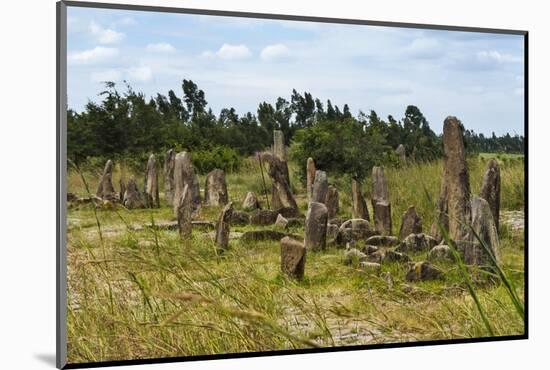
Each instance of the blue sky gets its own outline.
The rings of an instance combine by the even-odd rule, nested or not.
[[[143,92],[149,97],[159,92],[165,95],[171,88],[182,97],[181,80],[190,78],[205,92],[208,103],[217,115],[223,107],[234,107],[239,114],[256,111],[259,103],[265,101],[273,103],[279,95],[289,100],[293,87],[300,92],[308,91],[323,101],[329,100],[341,107],[347,102],[353,114],[375,110],[382,118],[390,114],[400,120],[407,105],[417,105],[428,119],[433,130],[440,134],[444,118],[450,114],[459,117],[468,129],[488,134],[494,131],[498,135],[508,132],[523,135],[524,103],[523,36],[302,22],[81,8],[68,7],[68,102],[70,108],[81,111],[89,100],[99,101],[98,93],[103,89],[102,81],[128,82],[135,90]]]

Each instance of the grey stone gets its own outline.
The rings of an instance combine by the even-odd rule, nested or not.
[[[438,243],[436,239],[430,236],[423,233],[419,233],[417,234],[411,234],[401,241],[396,249],[397,251],[402,252],[413,252],[428,251],[432,248]]]
[[[361,249],[364,254],[370,255],[374,253],[379,251],[379,249],[378,247],[373,245],[369,245],[367,244]]]
[[[426,261],[422,261],[412,264],[409,269],[409,270],[406,274],[405,279],[408,281],[416,281],[435,280],[439,280],[444,279],[444,273],[433,265]]]
[[[407,163],[406,162],[406,151],[404,146],[402,145],[404,144],[399,144],[399,145],[396,149],[396,153],[398,157],[401,164]]]
[[[495,225],[498,232],[500,221],[500,195],[501,189],[500,168],[497,159],[490,159],[487,164],[486,171],[483,178],[482,189],[481,187],[480,197],[486,200],[490,207]]]
[[[299,280],[303,278],[304,274],[307,249],[305,247],[302,243],[288,237],[285,237],[281,239],[280,249],[281,247],[281,271],[288,276]]]
[[[360,263],[358,262],[362,262],[367,260],[367,255],[357,249],[353,248],[350,249],[345,251],[344,256],[344,264],[349,265],[356,265]]]
[[[386,263],[399,262],[408,262],[410,261],[410,257],[406,254],[392,250],[387,250],[386,252],[385,250],[382,260],[382,262]]]
[[[491,208],[488,202],[482,198],[475,196],[471,198],[472,221],[472,227],[475,234],[472,234],[472,244],[470,248],[466,248],[463,257],[465,264],[472,264],[493,266],[493,262],[491,256],[498,262],[500,258],[500,249],[498,233],[492,214]],[[489,250],[487,251],[483,246],[483,245]]]
[[[215,242],[217,249],[222,251],[228,248],[230,229],[230,225],[233,209],[233,203],[229,201],[222,210],[219,215],[218,220],[216,226],[216,233]]]
[[[364,219],[370,222],[370,216],[368,210],[367,204],[362,194],[361,189],[361,183],[354,179],[352,179],[352,218],[357,219]]]
[[[176,212],[178,224],[179,235],[182,240],[186,240],[190,238],[192,233],[192,213],[191,194],[189,190],[189,185],[185,184],[181,193],[180,197],[174,199],[174,204],[177,205]],[[178,199],[177,203],[176,199]]]
[[[326,198],[326,196],[328,189],[328,179],[325,171],[317,170],[316,172],[314,181],[312,189],[312,193],[311,202],[324,203]]]
[[[164,189],[165,199],[168,204],[172,206],[174,199],[174,178],[175,158],[176,152],[172,149],[167,151],[164,163],[163,171],[164,179]]]
[[[276,209],[276,212],[286,218],[304,218],[303,214],[300,213],[298,209],[290,207],[282,207],[278,209]]]
[[[395,246],[399,244],[399,241],[397,237],[391,236],[379,235],[375,235],[370,237],[366,240],[366,245],[379,246]]]
[[[132,176],[128,181],[123,197],[123,206],[129,209],[143,208],[144,206],[141,195],[139,192],[138,187],[134,178]]]
[[[351,219],[344,222],[340,227],[337,235],[334,241],[337,246],[341,246],[347,243],[352,242],[356,242],[361,240],[365,240],[369,237],[375,234],[370,224],[367,220],[361,219]]]
[[[254,192],[247,192],[247,193],[244,200],[242,204],[242,209],[246,211],[252,211],[258,209],[260,209],[260,205],[257,196]]]
[[[339,210],[339,197],[338,190],[333,186],[329,186],[326,195],[324,202],[326,206],[328,211],[328,215],[329,219],[333,219],[335,217]]]
[[[391,203],[384,201],[379,201],[374,204],[374,223],[375,229],[379,234],[384,235],[391,235],[392,233]]]
[[[452,252],[449,246],[445,245],[437,245],[431,249],[428,254],[428,259],[431,260],[447,260],[454,261],[454,257]]]
[[[157,166],[155,154],[151,154],[148,160],[147,167],[144,184],[145,190],[145,201],[146,207],[151,208],[158,208],[160,207]]]
[[[112,181],[113,162],[110,160],[108,160],[104,168],[101,178],[100,178],[98,187],[96,192],[96,196],[100,198],[105,200],[114,201],[119,200],[113,186]]]
[[[234,225],[246,225],[250,223],[250,217],[248,213],[242,211],[234,210],[233,209],[231,220],[231,224]]]
[[[403,215],[400,229],[399,234],[399,239],[402,240],[411,234],[415,234],[422,233],[422,220],[418,215],[414,206],[410,206],[407,210]]]
[[[227,204],[229,200],[226,181],[225,172],[220,169],[215,169],[207,174],[205,182],[205,203],[209,206],[219,206]]]
[[[278,215],[278,212],[271,210],[262,210],[258,209],[250,213],[250,223],[254,225],[271,225],[275,223]]]
[[[310,202],[309,205],[305,223],[305,235],[304,244],[306,248],[315,251],[325,250],[326,245],[326,240],[328,216],[328,212],[326,207],[323,203],[315,202]]]
[[[192,210],[192,211],[196,209],[196,188],[198,184],[195,184],[195,175],[191,159],[191,154],[188,152],[180,152],[175,156],[174,173],[174,196],[173,200],[174,206],[174,213],[177,217],[177,211],[183,192],[185,185],[188,185],[188,189]],[[199,194],[199,200],[200,198],[200,192]]]
[[[288,177],[288,168],[286,163],[275,156],[268,152],[264,152],[261,157],[263,161],[267,162],[268,166],[268,175],[271,177],[273,186],[273,193],[278,199],[274,202],[272,201],[272,205],[275,209],[283,207],[287,207],[299,210],[295,199],[290,187],[290,183]]]
[[[336,238],[339,228],[337,225],[328,223],[327,226],[327,237],[329,240],[332,239]]]
[[[308,197],[308,201],[311,201],[312,192],[313,184],[315,176],[316,171],[316,167],[313,159],[311,157],[307,159],[306,170],[306,188]]]
[[[281,229],[285,229],[289,221],[280,214],[278,214],[277,217],[275,224],[275,226]]]
[[[373,206],[378,202],[390,202],[388,184],[385,176],[383,167],[379,166],[374,166],[372,170],[372,200]]]

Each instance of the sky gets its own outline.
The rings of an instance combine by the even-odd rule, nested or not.
[[[382,117],[402,118],[407,105],[418,105],[436,133],[442,133],[443,119],[450,115],[457,116],[467,128],[488,135],[494,132],[499,136],[506,133],[523,135],[524,113],[524,49],[523,36],[511,35],[290,21],[68,7],[68,106],[75,111],[81,112],[88,101],[100,101],[105,81],[113,81],[123,91],[123,80],[148,97],[167,94],[171,88],[180,98],[184,95],[181,86],[183,79],[191,79],[204,91],[210,107],[216,115],[225,107],[234,107],[239,114],[256,113],[259,103],[265,101],[274,104],[279,95],[289,100],[293,88],[302,94],[305,90],[325,103],[327,99],[341,108],[347,103],[353,115],[374,110]]]

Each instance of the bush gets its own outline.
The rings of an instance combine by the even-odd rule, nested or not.
[[[217,146],[210,149],[192,152],[192,158],[194,166],[200,174],[205,174],[217,168],[229,173],[234,172],[239,170],[244,159],[239,155],[237,151],[231,148],[222,146]]]

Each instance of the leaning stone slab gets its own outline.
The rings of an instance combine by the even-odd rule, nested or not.
[[[281,238],[281,271],[288,276],[299,280],[303,278],[304,274],[306,253],[307,250],[302,243],[288,237]]]
[[[339,194],[337,189],[333,186],[329,186],[326,195],[324,202],[326,206],[328,211],[328,215],[329,219],[333,219],[335,217],[339,210]]]
[[[397,251],[406,253],[413,252],[428,251],[436,245],[438,244],[437,240],[430,236],[423,233],[419,233],[417,234],[411,234],[401,241],[396,249]]]
[[[146,208],[160,208],[159,192],[157,167],[155,154],[151,154],[148,160],[144,186],[145,188],[145,192]]]
[[[415,234],[422,233],[422,221],[419,215],[418,215],[414,206],[410,206],[407,210],[403,215],[400,229],[399,234],[399,239],[402,240],[411,234]]]
[[[220,213],[218,219],[216,226],[216,233],[215,242],[217,249],[222,251],[228,248],[230,228],[230,223],[233,210],[233,203],[227,203]]]
[[[98,187],[96,192],[96,196],[102,199],[113,201],[118,200],[116,193],[113,186],[112,181],[113,162],[110,160],[108,160],[105,165],[102,176],[101,176]]]
[[[260,205],[257,196],[254,192],[247,192],[247,193],[244,200],[242,204],[242,209],[245,211],[252,211],[260,208]]]
[[[405,279],[408,281],[416,281],[435,280],[439,280],[444,279],[444,273],[433,265],[426,261],[421,261],[423,262],[418,262],[411,265],[406,275]]]
[[[316,172],[314,181],[312,189],[312,193],[311,202],[324,203],[326,198],[326,196],[328,189],[328,179],[325,171],[317,170]]]
[[[275,224],[275,226],[281,229],[285,229],[287,226],[288,222],[289,221],[280,214],[278,214]]]
[[[313,251],[318,251],[326,249],[326,239],[328,215],[327,208],[323,203],[315,202],[310,202],[309,205],[305,225],[305,235],[304,244],[307,249],[311,249]]]
[[[472,221],[472,227],[475,233],[472,237],[472,244],[471,248],[466,248],[463,257],[465,264],[471,264],[494,266],[490,254],[498,262],[500,258],[500,249],[498,233],[492,214],[491,208],[488,202],[482,198],[475,196],[471,198]],[[476,234],[480,239],[475,237]]]
[[[370,220],[370,216],[368,211],[367,204],[362,194],[361,189],[361,184],[356,180],[352,178],[352,218],[357,219],[364,219],[368,221]]]
[[[208,206],[218,206],[225,205],[229,201],[227,189],[226,179],[224,170],[219,169],[215,169],[207,174],[205,184],[205,201]]]
[[[499,230],[500,198],[501,187],[500,172],[500,168],[496,159],[490,159],[487,164],[486,171],[483,178],[482,189],[481,187],[480,197],[486,200],[490,207],[497,230]]]
[[[273,186],[273,193],[277,198],[277,203],[273,203],[273,208],[288,207],[298,209],[297,203],[291,190],[288,175],[288,169],[287,164],[276,156],[268,152],[264,152],[261,157],[263,161],[267,162],[268,166],[268,174],[272,180]]]

